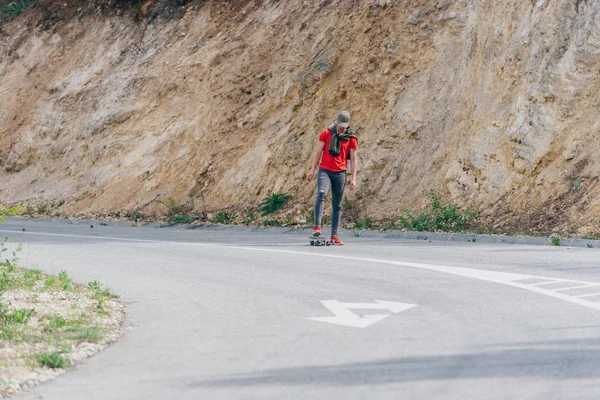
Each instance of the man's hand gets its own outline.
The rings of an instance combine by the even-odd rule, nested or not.
[[[350,188],[351,190],[355,190],[356,186],[356,178],[352,178],[350,182]]]
[[[312,169],[307,175],[307,181],[310,182],[314,176],[314,172]]]

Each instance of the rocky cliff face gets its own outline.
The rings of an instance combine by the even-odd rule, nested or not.
[[[38,26],[43,16],[33,8],[5,27],[0,43],[0,202],[34,204],[64,200],[63,209],[69,213],[157,207],[153,199],[170,197],[206,210],[250,209],[271,192],[292,193],[297,210],[310,210],[315,188],[304,181],[317,134],[332,122],[338,110],[348,108],[359,137],[359,190],[370,217],[399,215],[399,209],[425,207],[429,188],[439,190],[447,200],[483,210],[483,219],[491,224],[505,224],[523,229],[600,231],[600,2],[588,0],[537,0],[462,1],[386,0],[259,1],[197,2],[182,8],[181,19],[155,19],[151,2],[140,8],[135,19],[130,12],[102,16],[82,13],[60,21],[47,31]]]

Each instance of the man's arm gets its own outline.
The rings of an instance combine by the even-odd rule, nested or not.
[[[322,155],[324,150],[325,143],[317,139],[317,143],[314,154],[312,158],[312,162],[311,169],[308,174],[307,177],[307,181],[310,182],[314,176],[315,173],[321,160]]]
[[[350,156],[351,174],[350,189],[353,190],[356,188],[357,165],[357,162],[356,149],[350,149]]]

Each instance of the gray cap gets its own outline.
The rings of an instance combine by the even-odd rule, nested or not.
[[[347,111],[340,111],[338,114],[336,124],[341,127],[345,128],[349,126],[350,118],[350,113]]]

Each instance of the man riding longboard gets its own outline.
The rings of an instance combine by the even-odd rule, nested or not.
[[[323,130],[319,136],[312,160],[311,169],[307,175],[308,183],[312,180],[318,168],[317,183],[317,193],[315,203],[313,236],[319,237],[322,233],[320,228],[324,205],[330,186],[332,190],[332,210],[330,243],[334,245],[343,245],[337,233],[341,217],[342,199],[346,183],[348,158],[350,160],[351,172],[350,189],[354,190],[356,186],[357,164],[356,154],[358,146],[358,141],[349,125],[351,115],[346,111],[340,111],[337,117],[336,123],[332,126]]]

